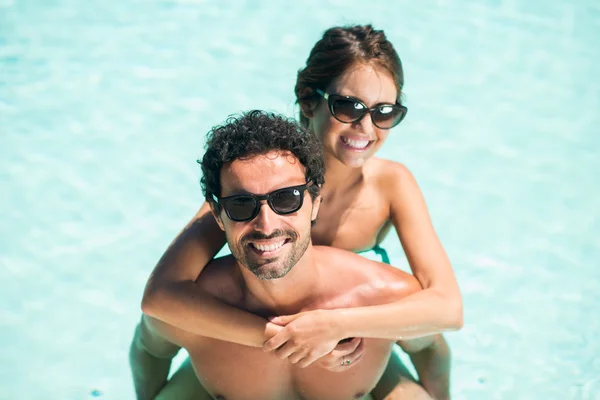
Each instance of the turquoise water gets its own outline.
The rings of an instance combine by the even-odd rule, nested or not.
[[[133,399],[127,355],[145,280],[163,250],[200,205],[199,170],[194,160],[202,154],[204,133],[231,113],[258,107],[292,115],[295,73],[303,64],[311,46],[329,25],[371,22],[386,31],[402,57],[406,74],[407,119],[393,132],[380,155],[404,162],[414,172],[425,194],[436,227],[454,265],[465,299],[465,328],[447,336],[454,353],[453,399],[600,399],[600,271],[600,135],[600,3],[593,2],[511,0],[411,2],[407,1],[309,1],[299,2],[239,1],[232,5],[210,0],[91,2],[80,0],[0,0],[0,399],[84,399],[95,394],[106,399]],[[394,264],[407,268],[396,237],[386,240]]]

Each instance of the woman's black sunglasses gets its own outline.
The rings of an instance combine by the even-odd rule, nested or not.
[[[304,193],[311,184],[311,181],[301,185],[282,188],[264,195],[244,194],[230,196],[219,198],[213,195],[216,202],[223,207],[227,215],[232,221],[241,222],[249,221],[253,219],[258,215],[261,205],[261,201],[266,200],[270,208],[276,213],[282,215],[290,214],[299,210],[303,206]]]
[[[407,112],[407,108],[399,103],[391,104],[381,103],[370,109],[360,100],[354,97],[334,94],[329,94],[319,89],[315,91],[327,100],[330,112],[334,118],[343,123],[353,123],[361,120],[366,114],[370,114],[373,124],[380,129],[391,129],[400,123],[404,118]]]

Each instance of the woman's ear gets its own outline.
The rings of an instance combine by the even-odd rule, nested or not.
[[[314,102],[313,102],[309,100],[304,100],[299,103],[302,114],[307,118],[312,118],[314,114]]]
[[[314,114],[314,110],[317,104],[315,100],[315,92],[309,88],[305,88],[299,93],[298,97],[298,101],[302,114],[307,118],[312,118]]]

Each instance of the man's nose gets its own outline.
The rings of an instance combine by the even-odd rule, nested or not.
[[[266,200],[262,200],[260,204],[259,212],[254,221],[256,229],[266,235],[268,235],[278,228],[277,224],[279,216],[274,212],[268,204]]]

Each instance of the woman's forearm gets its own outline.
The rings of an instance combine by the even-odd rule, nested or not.
[[[211,214],[209,205],[205,202],[194,218],[169,246],[154,269],[146,286],[142,302],[142,310],[145,314],[182,330],[199,335],[250,346],[260,347],[267,340],[265,331],[266,327],[273,327],[265,319],[231,306],[218,300],[196,283],[196,279],[202,275],[205,267],[225,243],[225,236]],[[272,336],[274,332],[267,332]]]
[[[417,338],[447,331],[457,330],[461,328],[463,323],[462,306],[460,296],[456,299],[450,299],[433,288],[429,288],[418,292],[397,301],[388,304],[335,310],[333,317],[342,337],[358,337],[377,338],[395,340],[403,340]]]
[[[145,314],[193,334],[254,347],[260,347],[274,334],[267,332],[267,320],[258,316],[232,306],[218,300],[203,290],[195,283],[191,281],[185,281],[163,285],[152,294],[152,302],[143,303],[142,310]]]
[[[161,286],[152,296],[153,301],[142,305],[142,311],[146,314],[183,330],[198,335],[254,347],[260,347],[274,334],[266,332],[268,320],[229,305],[218,300],[198,287],[196,283],[189,281],[184,281]]]

